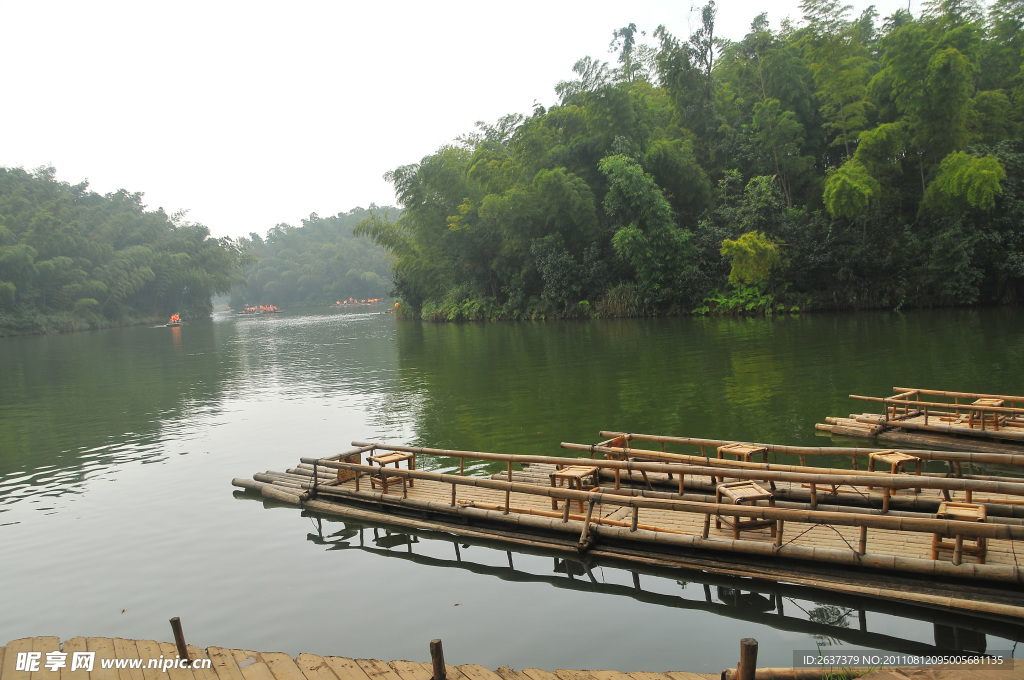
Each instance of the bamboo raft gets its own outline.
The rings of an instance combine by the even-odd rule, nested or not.
[[[636,449],[634,442],[646,440],[707,446],[716,441],[605,433],[613,438],[596,445],[563,444],[565,448],[585,450],[591,457],[575,458],[442,450],[353,441],[354,449],[328,458],[302,458],[295,468],[232,481],[235,486],[260,492],[263,497],[320,512],[416,529],[433,530],[550,550],[570,551],[651,566],[674,567],[780,581],[946,609],[964,610],[1014,621],[1024,617],[1024,575],[1014,542],[1024,537],[1024,479],[964,475],[912,474],[785,465]],[[721,488],[727,479],[748,487],[752,484],[766,494],[734,503],[723,502]],[[943,502],[985,508],[981,522],[935,514]],[[592,470],[599,479],[573,488],[555,484],[574,470]],[[466,474],[467,460],[472,468],[484,463],[506,468],[494,478]],[[984,454],[933,452],[951,466]],[[437,472],[417,469],[416,456],[422,469],[426,455]],[[653,481],[673,485],[656,491]]]
[[[954,447],[964,450],[1004,453],[1024,453],[1024,397],[1020,396],[944,391],[916,388],[894,387],[895,395],[884,397],[849,395],[853,399],[881,404],[881,413],[850,414],[849,418],[827,417],[825,423],[816,423],[816,429],[836,435],[916,446]]]

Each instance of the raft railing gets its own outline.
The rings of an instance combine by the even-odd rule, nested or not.
[[[700,449],[702,457],[710,459],[707,449],[738,443],[764,448],[770,453],[794,455],[799,458],[801,467],[806,467],[807,456],[850,456],[854,472],[858,470],[858,458],[869,458],[871,454],[891,450],[877,447],[813,447],[678,436],[657,435],[608,431],[601,431],[600,436],[607,439],[593,446],[611,446],[614,441],[622,439],[626,449],[632,456],[641,452],[647,454],[666,453],[665,444],[694,446]],[[1007,466],[1024,466],[1024,454],[1016,454],[909,449],[905,451],[925,461],[943,461],[949,466],[951,475],[962,476],[962,464],[995,464]],[[629,445],[635,441],[661,444],[661,452],[633,448]],[[723,459],[714,459],[718,463],[730,464],[742,461],[727,461]]]
[[[893,420],[900,421],[899,427],[936,431],[979,434],[1007,439],[1024,440],[1024,432],[1001,429],[1006,427],[1015,428],[1024,427],[1024,408],[1019,406],[1024,400],[1021,396],[958,392],[895,387],[896,395],[881,397],[850,394],[851,399],[882,404],[882,423],[887,424]],[[929,423],[929,419],[947,420],[964,416],[964,411],[969,416],[971,425],[967,427],[956,427],[959,423],[935,426]],[[989,399],[1009,402],[1011,406],[970,403],[960,403],[961,398]],[[921,395],[953,397],[953,402],[924,400]],[[918,416],[923,416],[924,424],[901,422]],[[977,414],[979,427],[973,428],[973,414]],[[998,420],[1001,415],[1005,418],[1002,424]]]
[[[1024,526],[999,523],[982,523],[859,512],[831,512],[774,507],[719,504],[675,498],[650,498],[625,490],[580,491],[561,487],[548,487],[509,481],[425,471],[377,467],[339,460],[352,452],[329,458],[302,458],[303,464],[312,466],[310,482],[292,484],[295,493],[263,488],[264,495],[297,504],[320,495],[406,506],[420,510],[460,515],[559,532],[580,531],[579,517],[570,514],[569,501],[587,504],[578,546],[586,550],[595,535],[678,548],[697,548],[812,561],[948,577],[1017,583],[1024,583],[1024,575],[1018,564],[954,564],[937,560],[867,552],[868,528],[1012,541],[1024,538]],[[856,474],[801,474],[780,471],[721,468],[717,471],[731,478],[864,485],[869,477],[871,485],[892,489],[922,486],[983,490],[1024,496],[1023,483],[952,479],[924,479],[886,473]],[[452,485],[451,503],[407,497],[404,482],[402,498],[380,492],[343,488],[320,468],[354,471],[356,486],[363,475],[394,477],[405,480],[428,480]],[[791,540],[783,544],[783,529],[786,522],[831,526],[856,526],[861,529],[859,545],[846,550],[793,545]],[[457,451],[395,445],[354,443],[358,450],[400,451],[451,458],[505,461],[509,471],[514,463],[570,464],[573,458]],[[739,538],[728,539],[708,536],[710,516],[718,516],[775,521],[777,530],[773,543]],[[698,534],[640,524],[638,516],[641,508],[704,514],[704,531]],[[707,475],[712,468],[674,464],[592,460],[587,463],[600,468]],[[476,487],[505,491],[505,504],[477,507],[457,501],[457,488]],[[512,508],[511,493],[548,497],[566,502],[562,513]],[[593,515],[594,504],[618,505],[632,510],[632,522],[612,522]],[[1019,616],[1024,608],[1013,607]]]

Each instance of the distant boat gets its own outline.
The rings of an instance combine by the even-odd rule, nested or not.
[[[179,315],[176,313],[171,316],[169,320],[164,326],[170,327],[174,327],[181,326],[183,323]]]

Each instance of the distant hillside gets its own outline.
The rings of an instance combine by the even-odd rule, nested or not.
[[[369,209],[358,207],[347,212],[324,218],[313,213],[297,227],[282,223],[269,230],[264,239],[255,233],[240,240],[242,251],[253,259],[242,270],[243,283],[235,286],[231,294],[231,306],[236,309],[245,304],[273,304],[278,306],[328,304],[339,300],[381,298],[388,296],[392,283],[385,251],[368,237],[353,236],[353,226],[373,215],[385,220],[397,219],[400,210],[372,205]]]

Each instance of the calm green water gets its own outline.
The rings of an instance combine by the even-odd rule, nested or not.
[[[0,339],[0,642],[31,635],[169,638],[168,617],[180,616],[192,644],[425,661],[429,639],[442,637],[448,662],[491,665],[717,672],[735,663],[740,637],[758,638],[761,665],[791,665],[793,651],[819,647],[893,650],[907,641],[948,652],[955,644],[999,650],[1013,649],[1023,629],[883,603],[838,598],[823,591],[710,578],[684,572],[640,572],[612,564],[576,562],[426,534],[412,535],[312,516],[234,492],[230,478],[290,466],[301,456],[337,454],[353,440],[383,440],[468,450],[557,454],[559,441],[593,443],[601,429],[825,445],[812,426],[826,416],[860,410],[848,393],[886,393],[894,384],[1003,393],[1023,392],[1024,312],[1014,309],[796,317],[776,320],[690,319],[572,323],[445,325],[398,324],[390,315],[346,313],[247,318],[225,316],[179,328],[132,328],[62,336]]]

